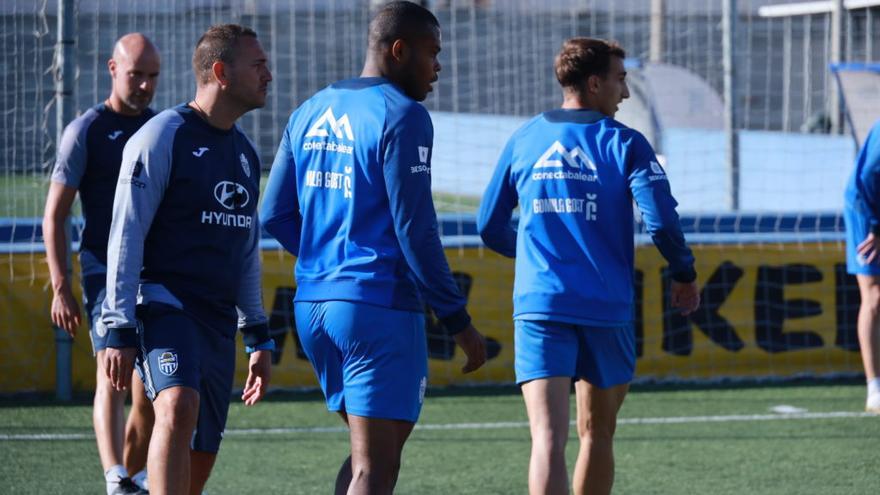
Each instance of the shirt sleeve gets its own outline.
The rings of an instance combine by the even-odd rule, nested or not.
[[[144,243],[156,212],[167,188],[172,165],[173,128],[170,133],[165,129],[149,126],[142,129],[131,138],[124,148],[121,168],[115,194],[108,248],[108,258],[106,296],[102,308],[102,321],[108,330],[108,347],[131,347],[136,345],[136,329],[135,309],[143,261]]]
[[[440,241],[437,219],[431,194],[430,172],[433,131],[427,111],[419,105],[412,105],[399,121],[389,123],[384,134],[384,177],[394,229],[403,254],[429,304],[451,333],[461,332],[470,324],[470,317],[465,308],[466,303],[453,278]]]
[[[876,235],[880,234],[880,123],[877,123],[872,129],[858,154],[856,162],[857,174],[856,184],[859,194],[856,195],[855,201],[862,203],[858,209],[866,215],[872,232]]]
[[[513,139],[510,140],[502,151],[492,178],[489,183],[481,201],[477,218],[477,226],[480,236],[489,248],[507,257],[515,257],[516,251],[517,231],[511,225],[512,212],[518,203],[518,196],[515,185],[511,178]]]
[[[659,163],[651,146],[641,134],[635,133],[632,139],[630,149],[628,182],[633,197],[641,213],[643,221],[650,236],[662,255],[669,264],[673,278],[680,282],[692,282],[696,277],[694,266],[694,257],[684,238],[676,209],[677,203],[672,195],[667,176]]]
[[[302,222],[298,199],[296,169],[293,152],[291,148],[289,126],[285,130],[271,169],[260,210],[260,216],[263,222],[262,226],[271,235],[290,253],[297,256],[299,251]]]
[[[86,114],[70,123],[64,130],[58,147],[57,158],[52,172],[51,181],[77,189],[86,170],[87,158],[87,135],[89,127],[95,118],[91,118],[90,114]]]
[[[253,347],[269,340],[268,329],[268,321],[264,311],[262,295],[260,251],[259,244],[260,232],[258,218],[255,218],[253,224],[247,250],[244,254],[245,259],[242,265],[242,270],[237,298],[236,307],[238,315],[238,327],[242,331],[246,345]]]

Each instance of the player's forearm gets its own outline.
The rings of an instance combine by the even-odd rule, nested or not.
[[[487,246],[498,253],[511,258],[515,257],[517,232],[511,226],[511,216],[512,210],[498,204],[498,199],[489,195],[488,190],[477,216],[477,227],[479,235]]]
[[[242,265],[242,269],[236,303],[236,307],[238,315],[238,327],[245,333],[247,328],[267,324],[267,318],[264,311],[262,295],[261,276],[261,264],[259,258],[259,248],[256,228],[252,235],[250,250],[247,252],[245,261]]]
[[[673,279],[679,282],[686,283],[692,282],[696,277],[694,266],[695,259],[690,249],[687,245],[684,237],[680,229],[656,229],[651,234],[653,242],[669,265]]]
[[[68,274],[67,255],[67,242],[64,225],[65,220],[60,220],[51,215],[44,218],[42,227],[48,265],[52,287],[56,293],[70,286],[70,282]]]
[[[398,229],[398,239],[405,258],[419,283],[428,303],[450,332],[453,334],[465,329],[470,323],[470,317],[465,309],[466,303],[457,286],[449,268],[437,231],[433,229]]]
[[[284,249],[295,256],[299,253],[301,222],[297,212],[295,216],[292,213],[285,218],[277,217],[271,218],[262,222],[262,227],[274,238],[279,242]]]
[[[478,230],[482,240],[491,249],[504,256],[512,258],[516,256],[516,249],[517,235],[516,231],[509,226],[510,219],[503,225],[494,224],[478,225]]]
[[[517,231],[511,227],[512,213],[518,201],[514,190],[508,186],[510,179],[510,166],[507,157],[509,144],[501,158],[492,179],[487,187],[479,208],[477,216],[477,225],[478,231],[485,244],[491,249],[505,256],[513,258],[516,254]]]

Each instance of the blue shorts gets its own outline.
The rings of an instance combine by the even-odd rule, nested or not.
[[[515,320],[515,369],[517,385],[536,379],[554,377],[571,377],[575,379],[584,379],[596,387],[605,388],[627,383],[633,380],[636,360],[634,332],[631,326],[615,327],[595,327],[549,321]]]
[[[857,252],[857,247],[867,236],[870,231],[870,225],[865,215],[850,206],[844,208],[844,218],[846,233],[846,249],[847,269],[848,273],[855,275],[880,275],[880,261],[876,260],[869,264]]]
[[[140,346],[136,366],[145,386],[148,397],[153,401],[163,389],[180,386],[192,388],[199,392],[199,410],[196,430],[191,443],[191,450],[213,453],[218,452],[226,422],[233,384],[235,364],[235,341],[199,323],[182,310],[166,304],[154,302],[138,307],[139,334]]]
[[[310,360],[325,396],[328,411],[341,411],[358,416],[416,422],[419,416],[427,382],[427,348],[423,313],[396,310],[367,304],[342,301],[295,302],[295,315],[297,331],[304,351]]]
[[[89,334],[92,342],[93,354],[106,349],[106,341],[108,333],[106,328],[101,321],[101,313],[102,305],[106,295],[106,274],[95,274],[82,276],[82,284],[83,304],[86,315],[89,321]]]

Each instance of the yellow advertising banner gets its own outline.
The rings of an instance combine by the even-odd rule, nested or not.
[[[636,248],[636,298],[634,328],[637,338],[637,378],[701,380],[729,377],[820,375],[861,372],[855,324],[860,296],[854,279],[845,272],[843,246],[837,242],[806,244],[723,244],[694,246],[703,304],[695,314],[683,318],[669,308],[666,263],[651,245]],[[446,253],[459,285],[468,296],[468,307],[476,327],[488,337],[490,360],[481,370],[467,376],[459,373],[465,359],[441,324],[427,313],[430,385],[506,383],[513,382],[512,261],[481,247],[447,247]],[[49,318],[51,296],[43,254],[4,254],[0,263],[4,281],[0,285],[0,393],[54,390],[55,340]],[[291,300],[296,291],[292,276],[293,258],[279,250],[264,250],[263,295],[272,330],[280,349],[275,354],[272,384],[279,387],[316,387],[316,381],[296,339]],[[94,386],[95,365],[85,323],[73,343],[73,389],[88,390]],[[237,385],[241,385],[246,375],[246,359],[242,348],[237,365]]]

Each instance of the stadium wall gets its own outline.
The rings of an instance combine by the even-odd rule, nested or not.
[[[845,273],[843,244],[839,239],[839,217],[798,215],[786,217],[750,217],[727,221],[722,218],[683,218],[683,225],[694,245],[703,303],[699,311],[685,319],[668,308],[666,264],[643,234],[637,235],[635,327],[638,353],[637,378],[643,380],[709,380],[728,378],[819,376],[861,373],[856,327],[859,297],[855,279]],[[490,361],[480,371],[464,377],[459,371],[464,359],[440,323],[429,314],[426,320],[432,386],[513,382],[513,345],[511,292],[513,279],[513,262],[484,248],[474,234],[473,221],[459,218],[443,220],[444,246],[457,280],[468,295],[468,306],[479,329],[489,338]],[[54,337],[48,316],[51,297],[46,266],[41,257],[9,249],[0,259],[0,269],[11,275],[0,284],[0,394],[54,390]],[[263,239],[264,301],[280,351],[276,353],[272,381],[273,387],[316,387],[316,382],[294,335],[290,300],[295,290],[292,273],[293,258],[279,249],[275,241]],[[73,343],[73,384],[76,391],[92,390],[96,370],[85,325]],[[236,384],[242,386],[246,373],[246,360],[240,348]],[[808,223],[816,233],[811,236],[796,233]],[[760,233],[763,224],[773,225],[775,234]],[[725,235],[726,227],[738,229],[737,235]]]

